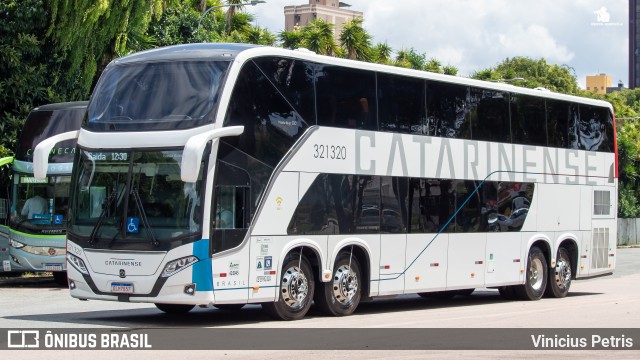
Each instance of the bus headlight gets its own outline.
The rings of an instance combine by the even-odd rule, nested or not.
[[[83,260],[76,256],[70,253],[67,253],[67,258],[68,260],[73,266],[75,268],[83,274],[88,275],[88,271],[85,264]]]
[[[199,260],[196,256],[188,256],[182,258],[171,261],[167,263],[161,275],[164,278],[169,277],[182,270],[190,266]]]
[[[10,243],[11,247],[18,249],[25,247],[25,244],[22,243],[12,239],[11,238]]]

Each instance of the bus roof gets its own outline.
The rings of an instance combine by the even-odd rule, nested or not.
[[[111,64],[124,64],[149,61],[161,61],[200,60],[233,60],[240,52],[261,46],[246,44],[224,43],[200,43],[196,44],[188,44],[171,46],[158,48],[140,52],[114,60]]]
[[[291,50],[266,46],[226,43],[202,43],[198,44],[187,44],[158,48],[134,54],[115,60],[110,64],[123,64],[148,61],[169,61],[206,59],[213,60],[234,60],[242,63],[253,58],[267,56],[275,56],[299,59],[319,63],[404,76],[481,88],[552,99],[562,100],[598,106],[607,107],[613,112],[613,107],[608,102],[589,98],[557,93],[543,89],[531,89],[503,83],[490,82],[462,77],[435,73],[392,66],[365,62],[320,55],[305,49]]]
[[[46,138],[66,132],[75,130],[79,130],[87,107],[88,101],[57,103],[45,105],[35,108],[31,111],[26,119],[19,137],[17,143],[14,160],[32,162],[32,152],[36,145]],[[68,151],[64,154],[52,154],[52,163],[59,162],[71,162],[73,157]],[[75,143],[70,143],[67,141],[58,146],[68,148],[75,147]]]
[[[77,101],[73,102],[66,102],[49,104],[40,106],[33,109],[32,111],[51,111],[71,109],[78,108],[86,108],[88,104],[88,101]]]

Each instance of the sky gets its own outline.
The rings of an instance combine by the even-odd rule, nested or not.
[[[350,9],[364,12],[364,27],[373,37],[373,43],[385,42],[395,50],[414,48],[420,53],[426,53],[427,58],[435,58],[445,65],[453,65],[459,69],[458,76],[468,76],[476,71],[495,66],[507,57],[526,56],[534,59],[545,58],[549,64],[568,65],[574,69],[579,83],[584,89],[586,76],[606,73],[612,77],[612,86],[616,86],[619,80],[628,86],[628,0],[343,0],[352,5]],[[256,24],[277,34],[284,29],[284,6],[308,4],[308,0],[266,0],[264,4],[247,7],[247,11],[254,15]]]

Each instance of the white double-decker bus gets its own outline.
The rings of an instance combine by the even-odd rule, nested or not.
[[[485,287],[498,288],[506,298],[534,299],[566,296],[572,280],[608,274],[615,268],[617,173],[614,121],[611,104],[594,100],[393,67],[321,56],[309,52],[230,44],[194,44],[156,49],[115,60],[105,69],[93,93],[82,129],[46,140],[36,148],[36,176],[45,176],[48,149],[59,140],[78,138],[67,235],[68,277],[73,298],[154,303],[165,312],[185,312],[200,304],[232,309],[259,302],[274,317],[287,320],[303,318],[313,302],[329,315],[350,315],[362,300],[389,295],[453,296]]]

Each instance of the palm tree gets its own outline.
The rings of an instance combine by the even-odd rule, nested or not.
[[[282,43],[282,47],[289,49],[296,49],[302,47],[304,41],[302,33],[299,31],[293,30],[295,31],[283,31],[278,34],[278,38]]]
[[[384,43],[379,43],[375,46],[373,50],[375,55],[375,60],[377,63],[384,64],[388,63],[391,57],[393,50],[386,42]]]
[[[328,55],[333,55],[336,50],[336,45],[334,40],[333,25],[321,19],[315,19],[307,25],[301,30],[306,48],[319,54]]]
[[[343,47],[346,51],[349,59],[368,60],[370,56],[371,40],[371,36],[362,27],[363,20],[360,18],[355,18],[346,22],[343,27],[340,36],[340,41]]]
[[[236,13],[236,9],[238,10],[242,10],[243,6],[237,6],[244,3],[244,1],[240,0],[226,0],[227,5],[235,5],[233,6],[229,6],[226,15],[226,35],[230,35],[232,30],[231,28],[232,20],[234,16]]]

